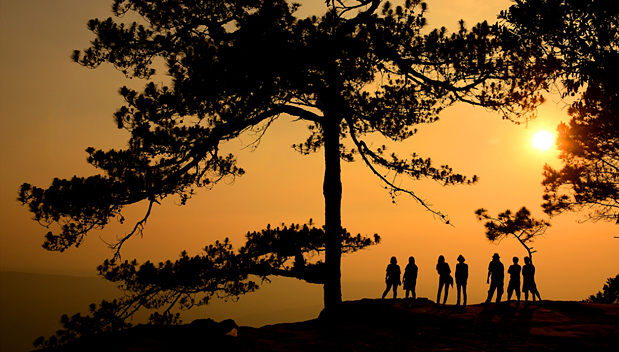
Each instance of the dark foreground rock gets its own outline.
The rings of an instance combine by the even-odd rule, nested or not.
[[[265,326],[260,328],[238,327],[231,321],[216,323],[210,320],[202,320],[186,325],[168,327],[138,326],[127,331],[100,335],[77,341],[54,351],[236,351],[518,351],[619,351],[619,305],[609,305],[578,302],[544,301],[527,305],[504,304],[498,307],[478,305],[463,308],[451,306],[441,307],[428,300],[418,300],[413,303],[400,300],[367,300],[344,302],[342,313],[337,321],[314,320]]]

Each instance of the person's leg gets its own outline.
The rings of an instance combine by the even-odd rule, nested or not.
[[[496,302],[497,304],[500,303],[502,295],[503,295],[503,282],[498,282],[499,286],[497,288],[497,295]]]
[[[387,294],[390,290],[392,285],[390,284],[392,283],[387,283],[387,285],[386,289],[383,293],[382,295],[382,299],[384,299]]]
[[[397,289],[399,285],[397,283],[393,285],[393,299],[395,300],[397,297]]]
[[[535,296],[537,296],[540,302],[542,300],[540,295],[539,292],[535,286],[534,292],[533,290],[532,295],[535,299]]]
[[[467,288],[466,290],[467,285],[466,283],[462,285],[463,293],[463,306],[466,306],[467,304]]]
[[[491,282],[490,285],[490,289],[489,287],[487,299],[485,303],[488,304],[490,303],[494,294],[495,289],[496,291],[496,286],[494,282]]]
[[[521,295],[520,288],[520,283],[518,283],[515,287],[516,295],[518,303],[520,302]]]
[[[436,304],[440,304],[440,298],[444,283],[445,282],[439,281],[439,285],[438,290]]]
[[[410,291],[409,289],[405,289],[405,299],[408,299]]]
[[[523,289],[524,297],[525,302],[528,302],[528,298],[529,294],[528,296],[529,290],[527,289]]]
[[[448,297],[449,288],[449,284],[445,284],[445,293],[443,301],[443,304],[444,306]]]
[[[461,284],[457,284],[457,301],[456,305],[459,306],[461,302],[461,294],[462,286]]]

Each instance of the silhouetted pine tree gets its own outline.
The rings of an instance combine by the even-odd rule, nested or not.
[[[547,88],[546,77],[530,67],[543,49],[535,45],[525,45],[499,24],[478,23],[468,30],[462,21],[456,32],[449,34],[445,28],[426,30],[426,4],[416,0],[406,0],[401,7],[382,0],[328,1],[326,14],[298,19],[294,14],[298,6],[283,0],[169,0],[114,0],[112,8],[115,18],[89,20],[88,27],[96,36],[88,50],[74,52],[73,60],[91,69],[108,62],[129,77],[148,81],[141,91],[122,86],[120,93],[127,103],[114,114],[117,127],[131,132],[126,149],[106,151],[88,147],[88,162],[100,170],[101,175],[54,180],[47,189],[22,184],[19,198],[44,226],[60,226],[46,234],[44,248],[61,251],[80,244],[91,230],[104,228],[112,218],[122,220],[124,207],[143,202],[149,205],[143,219],[113,245],[117,257],[124,242],[142,231],[154,205],[175,194],[184,205],[199,188],[208,188],[222,180],[244,174],[232,154],[221,155],[220,144],[250,130],[262,134],[275,119],[301,120],[309,126],[309,137],[293,147],[303,155],[324,149],[324,271],[324,309],[336,312],[341,303],[341,258],[344,242],[341,220],[342,191],[340,162],[361,159],[394,196],[405,192],[446,223],[448,217],[428,205],[415,191],[401,187],[397,177],[428,178],[446,185],[475,183],[476,179],[457,174],[448,165],[434,166],[431,160],[413,153],[408,159],[387,152],[383,146],[366,142],[366,137],[377,135],[396,142],[415,136],[419,124],[435,122],[443,109],[459,101],[499,111],[503,118],[517,119],[531,112],[543,100],[538,90]],[[154,84],[155,63],[164,63],[171,84]],[[139,22],[125,23],[128,12],[140,17]]]

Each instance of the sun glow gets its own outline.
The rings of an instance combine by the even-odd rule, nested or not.
[[[545,151],[553,147],[555,141],[555,137],[552,133],[548,131],[542,130],[535,133],[532,139],[532,146],[541,151]]]

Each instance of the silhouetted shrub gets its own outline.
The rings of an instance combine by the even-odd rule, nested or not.
[[[613,278],[608,278],[602,290],[593,295],[590,295],[585,301],[587,302],[600,303],[619,304],[619,274]]]

